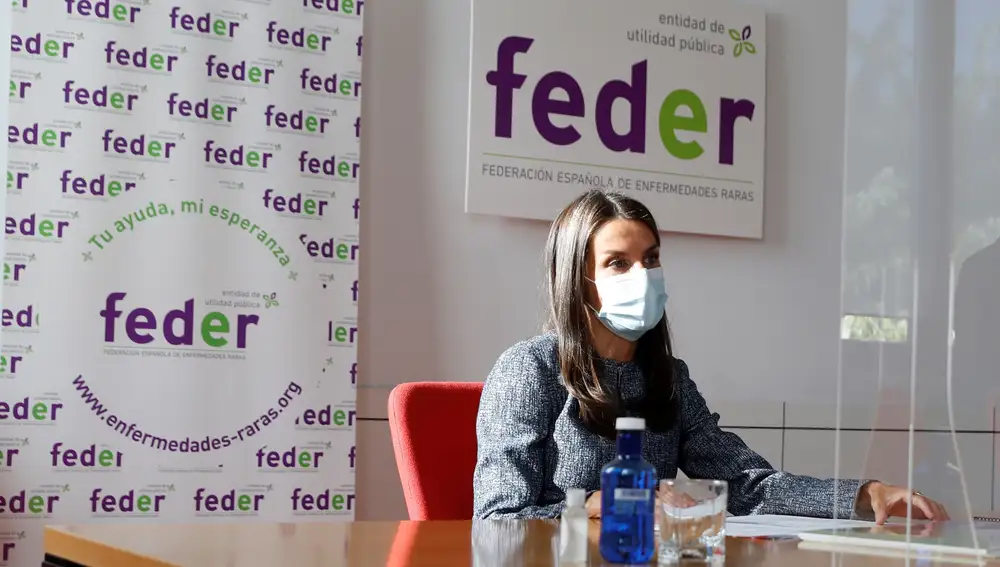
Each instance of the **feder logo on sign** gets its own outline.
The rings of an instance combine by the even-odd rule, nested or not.
[[[23,35],[16,33],[11,33],[10,40],[11,55],[51,61],[56,60],[64,61],[69,58],[71,52],[76,46],[75,42],[49,37],[44,37],[41,32],[30,35]]]
[[[3,493],[0,497],[0,519],[44,518],[50,516],[54,513],[56,504],[60,502],[60,496],[51,489],[45,489],[27,490],[23,489],[10,493]]]
[[[364,0],[302,0],[303,7],[307,9],[339,15],[346,16],[362,16]]]
[[[132,489],[121,492],[117,491],[110,493],[102,488],[94,488],[89,498],[90,502],[91,513],[97,516],[134,516],[157,517],[163,511],[167,495],[163,489],[144,489],[140,490]]]
[[[42,241],[57,241],[63,239],[70,224],[70,221],[60,220],[54,221],[48,218],[41,217],[34,212],[25,217],[7,216],[5,220],[5,232],[9,237],[18,238],[18,237]]]
[[[105,62],[109,65],[113,65],[128,70],[137,70],[143,72],[161,74],[172,74],[176,68],[179,60],[179,56],[154,50],[147,46],[133,50],[126,47],[119,47],[118,41],[110,40],[105,44]]]
[[[583,137],[572,123],[572,118],[581,119],[589,114],[593,117],[598,135],[604,147],[614,152],[646,153],[647,103],[647,60],[632,64],[630,81],[616,79],[606,82],[599,90],[589,112],[587,98],[578,82],[566,71],[552,71],[540,77],[532,89],[531,114],[536,132],[552,145],[570,146]],[[701,157],[705,150],[698,141],[683,141],[677,132],[704,133],[708,131],[710,119],[704,103],[698,95],[688,89],[677,89],[668,94],[657,109],[659,137],[665,150],[676,159],[691,160]],[[494,137],[513,139],[514,93],[525,85],[528,75],[515,73],[515,55],[528,53],[535,40],[527,37],[508,36],[498,45],[496,68],[487,73],[485,79],[496,91],[494,122]],[[730,165],[734,164],[734,132],[738,119],[752,120],[756,106],[751,100],[720,97],[714,119],[719,135],[718,164]],[[617,131],[612,121],[612,109],[619,100],[629,106],[628,130],[622,132]],[[556,125],[555,117],[562,117],[557,121],[564,125]]]
[[[294,515],[335,515],[348,514],[353,510],[355,494],[327,489],[314,493],[309,492],[302,488],[294,488],[290,497],[292,510]]]
[[[91,89],[84,86],[78,86],[74,80],[68,80],[64,82],[63,93],[64,104],[71,108],[94,109],[126,114],[130,113],[134,110],[139,98],[139,94],[135,92],[125,92],[121,90],[116,90],[107,84]]]
[[[262,487],[248,487],[241,489],[230,489],[216,492],[207,488],[198,488],[193,498],[195,512],[197,516],[250,516],[258,514],[265,499],[268,488]]]
[[[233,341],[236,349],[246,349],[250,328],[258,325],[261,316],[255,314],[239,313],[234,316],[217,311],[195,315],[195,298],[187,299],[180,308],[169,310],[160,317],[150,308],[139,306],[128,309],[121,309],[120,304],[128,295],[124,292],[114,292],[107,295],[104,308],[99,314],[104,321],[104,339],[107,343],[118,344],[120,327],[119,322],[124,319],[124,334],[130,344],[146,345],[155,341],[161,341],[175,347],[225,348]]]
[[[40,318],[39,314],[35,312],[35,307],[29,304],[28,306],[22,309],[18,310],[7,308],[0,309],[0,324],[3,327],[9,327],[13,330],[32,330],[38,327]]]
[[[268,128],[280,132],[289,131],[293,133],[317,135],[325,134],[332,119],[325,116],[310,114],[303,110],[286,111],[278,109],[276,105],[270,103],[265,110],[265,123]]]
[[[181,7],[173,6],[169,13],[171,29],[183,32],[206,36],[216,39],[233,39],[240,22],[220,17],[214,16],[209,12],[195,15],[183,12]]]
[[[275,69],[271,67],[262,65],[256,65],[246,60],[233,61],[220,61],[216,55],[209,54],[205,63],[207,77],[211,80],[238,84],[246,86],[264,87],[270,85],[274,79]]]
[[[196,99],[186,99],[176,92],[172,92],[167,99],[168,115],[174,118],[208,122],[214,124],[228,125],[233,123],[234,117],[238,110],[238,106],[214,101],[207,97]]]
[[[123,463],[123,454],[119,451],[91,444],[82,448],[71,448],[60,442],[54,442],[50,451],[51,461],[51,468],[66,472],[108,472],[121,470]]]
[[[242,144],[230,149],[212,139],[208,139],[203,147],[205,163],[212,167],[247,170],[266,170],[271,166],[275,155],[271,152],[249,149]]]
[[[304,67],[300,74],[300,85],[303,93],[353,100],[359,99],[361,95],[362,81],[358,78],[343,76],[337,73],[327,74],[314,72],[310,67]]]
[[[273,450],[265,446],[256,452],[256,467],[263,472],[315,472],[321,468],[321,463],[326,451],[292,446],[286,450]]]
[[[305,197],[301,192],[288,196],[280,194],[273,189],[267,188],[262,198],[265,208],[292,216],[300,216],[308,218],[324,217],[325,209],[329,206],[329,201],[325,199]]]
[[[270,21],[266,29],[267,41],[274,46],[311,51],[327,52],[333,39],[331,35],[315,32],[303,27],[288,29],[281,27],[277,21]]]
[[[348,429],[354,427],[356,416],[356,410],[344,407],[334,407],[331,403],[324,406],[316,408],[307,408],[300,417],[295,420],[296,429],[313,429],[317,430],[326,429]]]
[[[60,410],[63,406],[62,402],[32,400],[28,396],[15,401],[8,401],[0,400],[0,422],[11,420],[15,422],[30,424],[50,424],[56,421],[61,414]]]
[[[63,128],[41,126],[38,122],[22,126],[8,125],[8,141],[15,148],[31,149],[62,150],[66,149],[69,142],[73,135],[73,131]]]
[[[67,195],[90,197],[116,197],[137,188],[139,176],[133,175],[130,179],[120,174],[101,173],[91,177],[74,174],[73,170],[67,169],[62,171],[59,178],[62,194]]]
[[[122,25],[127,24],[134,24],[138,15],[141,11],[140,7],[107,0],[65,0],[66,14],[72,17],[78,17],[86,19],[94,19],[105,22]]]
[[[121,136],[116,134],[114,129],[107,128],[104,132],[102,138],[104,153],[114,156],[160,161],[169,161],[173,156],[177,146],[176,142],[156,139],[151,135],[142,134],[137,137]]]

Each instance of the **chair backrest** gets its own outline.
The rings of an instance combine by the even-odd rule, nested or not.
[[[395,456],[410,520],[465,520],[473,518],[473,474],[477,457],[476,420],[483,384],[461,382],[416,382],[400,384],[391,391],[388,402],[389,424]]]

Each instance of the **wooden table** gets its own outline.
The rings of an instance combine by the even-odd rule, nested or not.
[[[377,567],[547,567],[555,565],[554,551],[559,529],[553,521],[496,521],[480,522],[458,521],[454,522],[366,522],[310,524],[204,524],[88,525],[47,527],[44,538],[47,565],[61,567]],[[797,541],[758,541],[728,538],[726,566],[801,567],[901,567],[907,564],[901,559],[801,550]],[[597,523],[591,525],[591,566],[604,565],[596,549]],[[919,565],[946,565],[927,561]]]

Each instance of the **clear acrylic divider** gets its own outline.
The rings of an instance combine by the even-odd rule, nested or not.
[[[916,491],[944,505],[953,521],[930,529],[919,522],[920,512],[910,508],[908,528],[894,530],[915,554],[925,547],[914,544],[934,542],[986,549],[996,546],[1000,527],[972,521],[993,511],[997,485],[995,408],[1000,387],[1000,183],[1000,3],[987,0],[849,0],[848,13],[840,355],[837,390],[835,468],[838,478],[875,479]]]

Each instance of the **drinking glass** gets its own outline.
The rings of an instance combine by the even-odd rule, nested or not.
[[[728,486],[726,482],[717,480],[667,479],[660,481],[657,497],[658,559],[660,564],[675,564],[683,560],[705,561],[714,563],[725,556],[725,523],[728,495]]]

